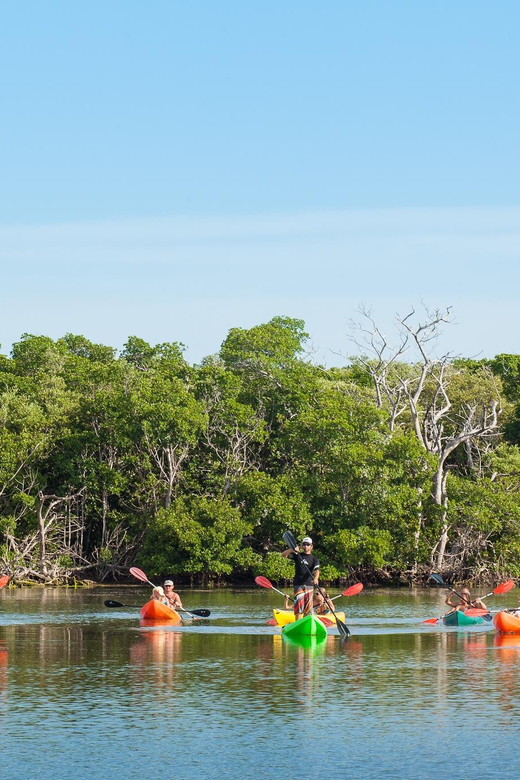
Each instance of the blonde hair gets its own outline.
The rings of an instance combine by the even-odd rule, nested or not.
[[[164,599],[165,595],[164,590],[162,586],[155,586],[153,590],[153,596],[159,595],[158,596]]]

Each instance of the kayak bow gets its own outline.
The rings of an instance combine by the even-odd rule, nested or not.
[[[163,604],[159,601],[155,599],[152,599],[143,606],[140,611],[140,617],[144,620],[169,620],[176,624],[180,624],[182,621],[180,615],[173,609]]]

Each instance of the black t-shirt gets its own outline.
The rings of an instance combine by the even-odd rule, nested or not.
[[[306,585],[311,587],[313,583],[313,574],[316,569],[319,569],[319,560],[312,554],[301,553],[298,555],[291,553],[288,557],[295,563],[295,573],[293,581],[294,588]]]

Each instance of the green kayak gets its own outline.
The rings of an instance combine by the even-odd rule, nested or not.
[[[481,624],[488,622],[491,618],[491,616],[479,617],[473,617],[467,616],[464,612],[456,610],[446,615],[441,619],[445,626],[465,626]]]
[[[304,636],[325,637],[327,633],[325,626],[315,615],[311,614],[291,623],[286,624],[282,629],[282,634],[285,636],[298,637]]]

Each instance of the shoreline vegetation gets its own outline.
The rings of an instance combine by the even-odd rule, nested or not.
[[[291,580],[292,566],[281,554],[283,533],[289,528],[297,538],[310,533],[321,564],[321,581],[327,585],[357,582],[381,586],[424,584],[431,571],[441,572],[446,581],[484,583],[520,575],[520,355],[501,354],[492,359],[473,360],[434,354],[435,340],[452,315],[449,309],[397,317],[392,348],[367,310],[352,329],[353,356],[345,367],[327,368],[313,363],[303,321],[283,316],[249,329],[231,328],[218,354],[189,366],[180,343],[151,344],[131,335],[121,352],[70,333],[59,339],[24,334],[8,356],[0,355],[0,573],[10,575],[13,584],[127,583],[129,567],[136,563],[156,578],[173,574],[179,587],[249,587],[259,573],[278,583]]]

